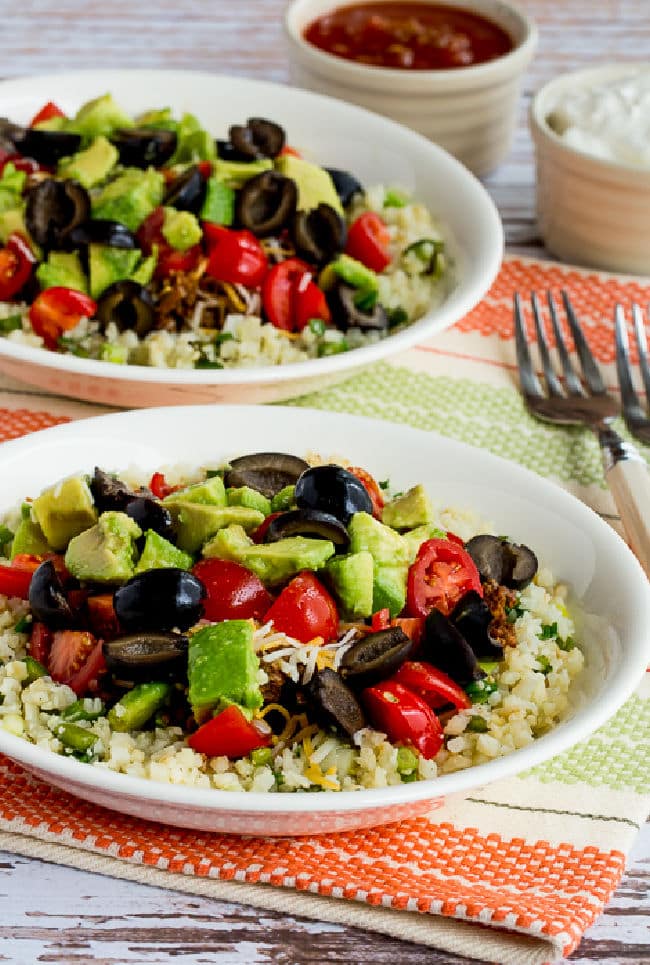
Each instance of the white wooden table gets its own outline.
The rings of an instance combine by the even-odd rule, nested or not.
[[[294,965],[322,962],[460,965],[464,959],[349,928],[316,923],[147,887],[0,853],[0,960],[18,965],[30,963],[118,963],[207,962],[222,965]],[[81,0],[0,0],[0,77],[95,67],[148,67],[210,70],[286,82],[287,72],[281,26],[284,0],[139,0],[115,0],[100,5]],[[542,43],[526,80],[517,137],[508,161],[486,182],[503,216],[510,250],[544,256],[534,219],[534,167],[525,115],[532,92],[557,73],[593,63],[618,60],[647,60],[650,47],[650,0],[519,0],[539,23]],[[577,965],[650,965],[650,831],[645,830],[632,853],[629,870],[608,908],[571,959]],[[1,404],[57,411],[57,403],[17,383],[0,382]]]

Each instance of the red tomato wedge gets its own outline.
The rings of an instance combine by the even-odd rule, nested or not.
[[[459,709],[468,709],[471,705],[471,701],[464,690],[443,672],[430,664],[418,661],[405,661],[390,679],[402,685],[417,694],[431,707],[436,709],[450,703]]]
[[[187,738],[187,742],[192,749],[211,757],[225,756],[231,758],[240,758],[259,748],[266,747],[271,743],[271,731],[263,721],[249,721],[236,705],[231,705],[203,725],[193,734]]]
[[[386,629],[390,626],[390,611],[387,607],[372,614],[371,621],[371,630],[374,632],[380,631]]]
[[[203,229],[208,249],[208,264],[206,270],[207,274],[220,281],[244,285],[251,288],[259,288],[262,284],[269,268],[267,258],[258,239],[248,230],[235,230],[208,222],[203,222]]]
[[[260,525],[250,534],[253,541],[258,544],[263,543],[265,538],[266,533],[273,520],[282,515],[282,511],[277,511],[277,512],[269,514]]]
[[[413,617],[424,617],[433,609],[438,609],[447,617],[462,596],[470,590],[475,590],[482,596],[483,592],[479,573],[471,557],[461,545],[447,539],[432,539],[426,541],[421,545],[415,560],[409,569],[407,583],[407,613]]]
[[[34,622],[32,627],[28,649],[31,656],[40,663],[47,667],[48,664],[53,635],[51,630],[43,623],[39,622]]]
[[[380,273],[391,263],[391,257],[389,249],[390,233],[387,226],[376,212],[365,212],[356,219],[349,228],[345,252],[375,272]]]
[[[173,486],[168,483],[163,473],[159,472],[154,472],[150,480],[148,487],[156,498],[162,499],[181,488],[181,486]]]
[[[443,731],[441,723],[429,705],[419,696],[394,680],[389,680],[363,690],[361,694],[361,699],[373,727],[386,734],[391,743],[411,744],[427,759],[433,759],[443,745]]]
[[[0,248],[0,301],[7,301],[19,293],[30,277],[36,259],[29,245],[19,233],[11,233],[4,248]]]
[[[276,328],[287,331],[295,331],[295,323],[296,294],[300,286],[307,287],[312,280],[312,270],[307,263],[297,258],[290,258],[272,267],[267,274],[262,287],[262,302],[264,311],[267,318]]]
[[[75,327],[83,317],[90,318],[94,316],[97,308],[96,302],[84,293],[65,287],[51,287],[40,293],[30,307],[29,316],[34,332],[43,338],[46,346],[51,349],[57,349],[60,336]]]
[[[119,622],[113,606],[113,593],[90,596],[85,600],[90,628],[95,636],[104,640],[109,640],[118,636],[120,632]]]
[[[359,467],[354,466],[349,468],[349,472],[356,476],[362,483],[366,489],[370,497],[372,504],[374,517],[381,520],[385,501],[383,495],[379,486],[372,475],[365,470]]]
[[[48,101],[33,117],[29,124],[30,127],[35,127],[37,124],[42,123],[56,117],[66,117],[65,113],[52,101]]]
[[[53,679],[59,682],[68,684],[71,679],[78,673],[97,644],[94,635],[87,631],[62,630],[54,632],[48,662],[48,668]]]
[[[312,319],[322,320],[326,325],[331,323],[331,313],[324,293],[315,282],[310,280],[306,285],[300,283],[295,292],[293,326],[295,331],[301,332]]]
[[[192,572],[204,584],[207,596],[203,601],[205,618],[215,622],[234,619],[253,619],[260,620],[267,612],[272,602],[271,596],[257,576],[241,564],[232,561],[217,559],[204,559],[194,565]]]
[[[291,580],[281,592],[264,617],[264,621],[273,620],[274,630],[285,633],[305,643],[320,635],[325,642],[335,639],[338,629],[339,619],[336,603],[329,593],[312,572],[303,571]]]

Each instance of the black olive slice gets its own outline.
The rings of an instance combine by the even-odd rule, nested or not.
[[[337,729],[352,737],[355,732],[366,726],[364,713],[354,694],[337,673],[329,668],[325,668],[314,674],[306,688],[308,699],[308,706],[311,711],[326,724],[334,725]]]
[[[487,604],[477,591],[471,589],[460,599],[452,611],[449,618],[451,622],[459,631],[477,656],[500,660],[503,658],[503,646],[490,636],[489,629],[493,616]]]
[[[90,483],[90,487],[95,505],[100,513],[107,511],[124,511],[126,507],[137,495],[128,485],[121,480],[95,466],[93,477]]]
[[[466,545],[466,549],[476,565],[482,580],[490,579],[511,589],[522,589],[530,583],[537,571],[538,563],[536,556],[528,547],[488,534],[482,534],[472,538]]]
[[[347,207],[350,203],[354,195],[358,193],[363,193],[364,189],[358,180],[351,174],[344,170],[330,168],[326,168],[327,171],[331,177],[340,200],[343,206]]]
[[[29,189],[26,196],[25,223],[30,235],[37,244],[50,248],[66,247],[74,229],[89,219],[91,207],[89,194],[83,186],[76,181],[69,179],[61,181],[51,178],[40,182]]]
[[[134,520],[144,533],[148,530],[153,530],[165,539],[172,541],[174,533],[172,517],[167,508],[158,500],[154,497],[149,495],[138,495],[129,501],[124,510],[126,514]]]
[[[474,651],[456,627],[439,611],[435,609],[426,616],[419,660],[423,659],[444,672],[458,683],[463,684],[483,678],[485,674],[479,665]]]
[[[113,602],[115,613],[122,628],[127,631],[163,631],[175,629],[183,631],[194,625],[202,617],[205,588],[202,582],[192,574],[179,568],[151,569],[135,576],[113,592]]]
[[[411,655],[415,648],[415,643],[398,627],[391,628],[371,633],[355,642],[343,655],[340,666],[340,674],[351,687],[361,689],[374,684],[392,675],[403,662]]]
[[[372,513],[372,502],[366,488],[355,475],[338,465],[327,465],[307,468],[301,475],[296,483],[294,498],[299,509],[315,510],[332,515],[346,525],[354,514],[358,512]]]
[[[350,328],[358,328],[364,331],[386,331],[389,324],[388,316],[384,308],[380,303],[376,303],[371,310],[367,311],[355,304],[355,299],[359,293],[357,289],[340,281],[327,292],[327,301],[332,314],[332,319],[337,328],[345,332]]]
[[[255,117],[248,119],[246,125],[232,125],[229,130],[229,137],[232,147],[242,155],[250,159],[267,158],[275,158],[283,148],[285,141],[285,134],[283,129],[276,123],[263,118]]]
[[[283,513],[272,521],[265,532],[264,541],[268,543],[292,536],[299,535],[330,540],[340,549],[346,548],[349,544],[349,535],[345,526],[333,515],[314,510],[298,509]]]
[[[186,210],[196,214],[200,212],[205,195],[205,182],[196,164],[186,170],[169,185],[164,196],[164,205],[173,207],[179,210]]]
[[[161,129],[143,127],[118,130],[112,133],[110,139],[118,150],[120,162],[126,166],[135,167],[144,169],[150,166],[160,167],[171,157],[176,149],[177,141],[177,132]]]
[[[272,170],[267,170],[248,180],[238,193],[236,201],[236,218],[241,225],[259,236],[269,235],[277,232],[287,225],[296,210],[297,200],[297,188],[294,181]]]
[[[96,316],[103,332],[111,321],[115,324],[119,331],[132,330],[141,338],[154,328],[155,318],[155,312],[153,299],[147,288],[134,281],[126,280],[114,283],[106,288],[98,301]]]
[[[142,632],[122,636],[103,643],[103,653],[109,670],[121,679],[133,681],[162,676],[182,677],[186,675],[187,661],[188,637],[177,633],[168,633]]]
[[[257,158],[243,154],[239,151],[227,140],[218,139],[214,141],[217,153],[217,157],[221,160],[234,161],[242,163],[253,163]]]
[[[298,211],[294,216],[291,227],[291,233],[298,256],[318,264],[324,264],[344,249],[347,237],[347,229],[344,219],[331,205],[320,203],[317,207],[308,211]]]
[[[224,481],[227,487],[239,488],[245,486],[256,490],[270,498],[287,486],[295,484],[299,477],[310,466],[304,460],[289,454],[273,452],[266,452],[239,457],[230,461],[230,468],[224,473]]]
[[[74,247],[79,247],[83,245],[96,244],[125,249],[134,249],[139,246],[137,240],[132,232],[122,223],[107,219],[91,219],[74,228],[69,235],[70,244]]]
[[[46,167],[55,168],[61,159],[74,154],[79,150],[82,140],[80,135],[72,132],[43,130],[32,128],[23,128],[8,122],[5,126],[0,119],[0,133],[7,137],[21,154],[32,158]]]
[[[61,581],[51,560],[47,560],[40,564],[34,572],[32,576],[29,588],[29,603],[34,621],[42,622],[52,629],[58,629],[69,628],[75,625],[77,617],[67,598]]]

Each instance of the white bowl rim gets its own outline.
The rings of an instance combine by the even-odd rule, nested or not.
[[[321,103],[351,116],[369,119],[385,128],[387,140],[394,135],[420,149],[426,148],[450,172],[463,179],[472,201],[484,222],[484,233],[493,236],[493,243],[486,246],[472,282],[462,272],[459,281],[435,312],[433,324],[424,316],[402,330],[375,343],[335,355],[275,366],[270,365],[214,370],[162,368],[134,365],[121,365],[52,352],[46,349],[23,345],[0,338],[0,355],[41,367],[84,376],[123,382],[219,387],[232,385],[265,384],[323,376],[358,368],[395,354],[448,327],[472,309],[488,290],[500,268],[504,247],[503,227],[495,204],[478,179],[446,151],[423,136],[383,116],[325,95],[273,82],[199,71],[118,68],[95,70],[84,70],[46,75],[32,75],[0,81],[0,97],[19,95],[37,83],[52,91],[57,83],[77,82],[82,92],[86,81],[100,80],[109,86],[112,78],[132,76],[135,83],[143,78],[153,83],[159,77],[214,83],[236,83],[255,95],[270,90],[276,93],[289,92],[317,105]]]
[[[537,135],[568,157],[572,157],[592,166],[593,170],[603,175],[609,174],[623,176],[627,179],[634,177],[644,186],[650,186],[650,168],[641,168],[623,161],[616,161],[598,157],[586,151],[568,144],[548,123],[547,112],[553,105],[546,103],[566,86],[574,86],[603,76],[620,77],[640,69],[648,71],[648,62],[631,61],[624,64],[619,62],[610,62],[560,74],[543,85],[534,95],[529,108],[529,119],[533,135]]]
[[[529,14],[510,0],[494,0],[493,6],[506,10],[518,20],[523,30],[522,38],[514,44],[513,49],[493,60],[460,68],[436,69],[411,71],[403,69],[362,64],[329,54],[306,41],[295,25],[294,19],[300,7],[307,4],[310,0],[291,0],[285,11],[284,20],[285,32],[292,42],[307,56],[313,58],[315,63],[334,71],[335,67],[344,75],[360,79],[385,78],[390,84],[409,78],[420,80],[422,84],[428,86],[435,82],[442,88],[450,87],[459,88],[487,81],[490,75],[509,69],[515,70],[532,55],[538,41],[539,33],[536,23]],[[445,5],[478,11],[478,5],[472,0],[445,0]],[[347,5],[347,0],[331,0],[331,9]],[[419,0],[425,3],[435,3],[437,0]]]
[[[0,752],[28,767],[55,774],[57,778],[132,798],[175,804],[214,812],[235,811],[239,814],[353,812],[426,800],[432,800],[515,775],[569,748],[601,726],[633,692],[647,666],[645,641],[637,641],[627,659],[615,672],[607,690],[574,716],[528,746],[493,761],[432,779],[392,787],[313,794],[282,794],[267,792],[222,791],[153,781],[94,767],[53,753],[0,729]],[[548,491],[585,526],[601,534],[608,541],[625,578],[644,588],[640,615],[645,625],[650,624],[650,588],[637,560],[616,533],[595,512],[557,484],[489,452],[428,431],[367,418],[299,407],[227,406],[231,418],[260,413],[306,422],[312,416],[353,425],[354,431],[366,432],[379,425],[384,432],[399,432],[452,453],[474,452],[479,461],[508,471],[511,486],[529,494],[541,489]],[[60,425],[0,445],[0,462],[52,440],[60,441],[85,435],[92,428],[98,432],[131,423],[146,428],[148,420],[187,418],[188,409],[178,406],[113,413]],[[193,406],[193,411],[213,419],[214,405]]]

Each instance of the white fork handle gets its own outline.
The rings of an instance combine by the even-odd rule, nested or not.
[[[646,462],[634,446],[624,441],[610,428],[600,433],[600,441],[603,453],[605,476],[618,509],[627,541],[650,579],[650,474]]]

